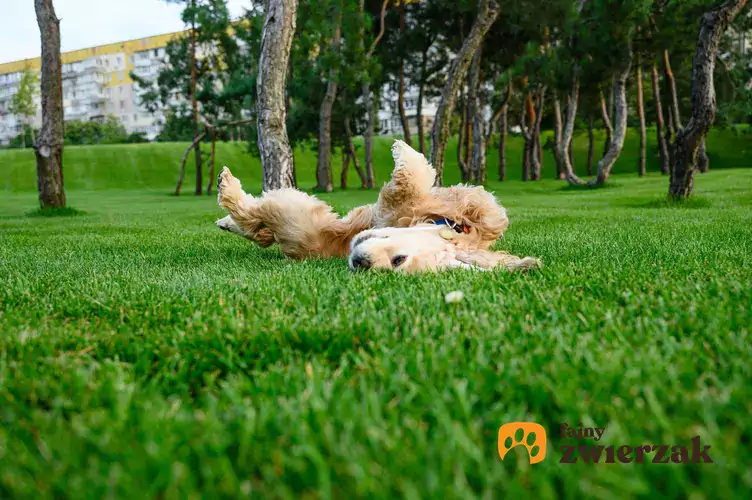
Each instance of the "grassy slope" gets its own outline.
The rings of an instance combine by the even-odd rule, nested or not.
[[[161,183],[154,190],[70,191],[71,204],[87,212],[83,216],[47,219],[24,216],[36,205],[33,192],[5,192],[0,206],[0,497],[47,495],[141,497],[253,493],[266,496],[404,496],[572,497],[689,496],[742,497],[750,490],[752,366],[750,269],[752,265],[752,170],[717,170],[696,179],[698,199],[683,207],[665,207],[666,177],[615,176],[610,189],[574,192],[555,182],[490,184],[509,211],[513,226],[498,247],[544,259],[545,270],[528,275],[453,273],[419,277],[349,273],[343,260],[288,262],[275,250],[262,250],[211,226],[220,212],[211,198],[167,197]],[[563,465],[558,446],[571,443],[555,435],[560,422],[607,427],[602,444],[686,443],[699,432],[717,465]],[[530,419],[549,428],[549,459],[531,468],[519,454],[501,463],[496,452],[496,431],[503,422]],[[376,193],[352,191],[324,196],[341,209],[372,200]],[[170,170],[158,159],[132,157],[141,178]],[[68,185],[87,187],[84,165],[67,163]],[[442,297],[452,289],[466,292],[463,304],[447,306]],[[111,177],[96,173],[97,182],[108,183]],[[171,174],[160,177],[169,188]]]
[[[67,189],[174,189],[180,160],[187,145],[181,143],[99,146],[71,146],[64,149],[65,182]],[[726,168],[749,167],[748,157],[752,151],[752,134],[713,130],[708,148],[712,166]],[[34,153],[29,150],[0,150],[0,190],[36,190]],[[242,143],[218,143],[217,148],[217,165],[228,165],[248,186],[261,186],[261,171],[259,160],[245,153],[247,146]],[[295,153],[300,187],[309,188],[315,184],[316,152],[301,148]],[[379,184],[386,181],[393,165],[389,148],[393,139],[378,136],[375,151],[375,162]],[[630,130],[624,151],[614,168],[614,173],[630,173],[637,171],[638,139],[634,131]],[[522,154],[522,142],[518,136],[509,140],[507,157],[509,162],[508,179],[521,179],[520,161]],[[456,138],[448,147],[445,183],[455,183],[460,180],[456,160]],[[575,161],[578,173],[584,176],[587,156],[587,136],[581,135],[575,139]],[[655,135],[652,130],[648,137],[649,171],[659,171],[655,146]],[[192,154],[187,166],[183,192],[191,193],[195,185]],[[494,143],[488,154],[489,178],[496,179],[498,151]],[[554,177],[554,162],[549,150],[544,155],[544,177]],[[333,163],[335,186],[339,186],[341,164],[338,155]],[[351,187],[360,186],[356,174],[351,167],[349,181]],[[602,150],[603,134],[597,133],[596,160]],[[205,173],[204,185],[209,181]]]

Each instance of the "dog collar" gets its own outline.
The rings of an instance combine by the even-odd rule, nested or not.
[[[443,218],[435,221],[435,224],[440,225],[446,225],[452,229],[456,232],[461,234],[464,233],[466,234],[469,233],[469,227],[463,224],[459,224],[452,220],[447,218]]]

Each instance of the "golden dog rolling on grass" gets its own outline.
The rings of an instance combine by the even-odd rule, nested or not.
[[[487,270],[500,267],[510,270],[533,269],[541,265],[538,259],[528,257],[522,258],[488,249],[502,235],[509,225],[506,211],[489,192],[479,186],[434,187],[435,171],[422,154],[415,151],[402,141],[395,141],[392,149],[395,165],[391,180],[383,187],[375,204],[357,207],[341,218],[325,203],[315,197],[291,188],[281,189],[263,193],[260,198],[245,194],[239,181],[226,166],[218,176],[218,203],[230,214],[216,222],[217,226],[245,237],[263,247],[277,243],[285,255],[297,259],[313,257],[348,257],[351,269],[390,269],[401,272],[462,268]]]

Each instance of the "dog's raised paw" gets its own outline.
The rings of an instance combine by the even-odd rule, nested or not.
[[[233,176],[229,168],[225,166],[218,175],[217,182],[217,200],[220,206],[227,208],[225,205],[234,201],[242,197],[242,187],[239,180]]]
[[[217,189],[220,190],[222,189],[223,185],[226,185],[228,178],[232,178],[232,174],[227,166],[224,166],[220,172],[217,177]]]

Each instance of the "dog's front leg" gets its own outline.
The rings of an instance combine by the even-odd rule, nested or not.
[[[505,268],[510,271],[528,270],[542,267],[541,260],[530,257],[526,257],[522,258],[508,254],[504,252],[495,252],[483,250],[477,250],[473,251],[457,251],[456,258],[459,262],[489,270],[500,267]]]

